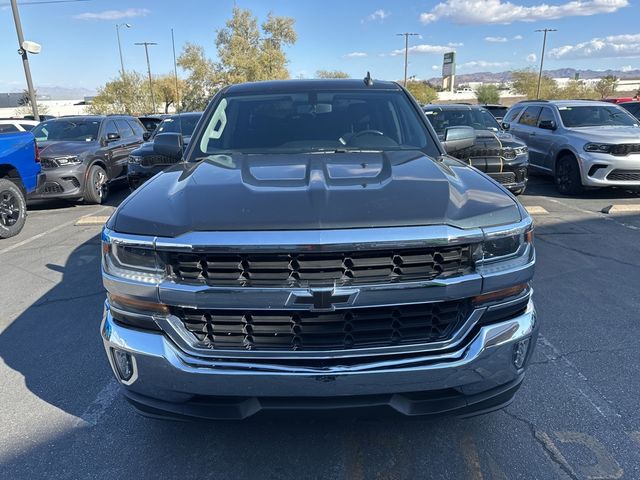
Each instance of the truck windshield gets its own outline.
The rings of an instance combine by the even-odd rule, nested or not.
[[[58,119],[41,123],[35,127],[32,131],[37,141],[41,142],[48,141],[70,141],[87,142],[97,140],[100,123],[98,120],[62,120]]]
[[[489,130],[496,131],[500,130],[500,126],[493,115],[487,111],[483,109],[425,109],[425,114],[436,132],[440,136],[444,135],[446,128],[457,126],[465,126],[472,127],[476,130]]]
[[[178,116],[177,116],[164,119],[158,126],[154,132],[154,136],[160,133],[180,133],[185,136],[190,136],[193,132],[197,123],[201,116],[201,114],[194,115],[192,114],[186,114]]]
[[[629,126],[638,125],[638,120],[633,117],[626,111],[616,106],[605,106],[596,105],[592,106],[562,106],[558,108],[563,123],[565,127],[570,128],[598,126]]]
[[[334,152],[356,150],[422,150],[431,155],[439,155],[439,150],[430,138],[416,110],[402,91],[370,91],[321,91],[261,94],[230,95],[221,98],[207,123],[203,136],[198,142],[194,154],[198,157],[222,153],[293,153]]]

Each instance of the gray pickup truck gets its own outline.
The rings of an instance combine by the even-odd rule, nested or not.
[[[473,145],[474,131],[467,127],[448,128],[441,143],[411,95],[396,83],[362,80],[298,80],[235,85],[220,90],[202,116],[181,162],[156,176],[125,200],[107,222],[102,234],[102,268],[107,297],[101,333],[109,361],[127,399],[143,414],[154,417],[214,419],[239,419],[270,410],[385,409],[408,415],[473,415],[507,406],[521,384],[539,331],[530,286],[535,264],[531,217],[508,191],[477,170],[446,154]],[[180,134],[158,134],[154,147],[156,154],[179,158],[184,154]]]

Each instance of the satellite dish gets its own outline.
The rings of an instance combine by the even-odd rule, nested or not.
[[[35,42],[29,41],[23,41],[21,47],[27,52],[33,54],[39,54],[41,51],[41,45]]]

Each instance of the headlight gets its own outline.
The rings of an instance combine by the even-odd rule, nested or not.
[[[149,283],[160,283],[163,279],[165,275],[165,268],[164,264],[156,251],[149,247],[132,246],[116,242],[111,242],[107,235],[103,234],[102,247],[102,263],[105,273],[128,280]]]
[[[513,149],[516,156],[523,155],[527,153],[528,153],[528,147],[526,146],[520,146],[522,147],[517,147]]]
[[[588,143],[584,145],[584,150],[588,152],[607,153],[611,153],[611,151],[613,147],[613,145],[608,144],[592,143]]]
[[[482,274],[490,274],[522,266],[530,262],[532,257],[533,237],[533,230],[530,226],[516,233],[510,232],[503,235],[499,232],[485,233],[485,240],[474,253],[478,272]]]
[[[139,156],[130,155],[128,158],[128,163],[132,164],[139,165],[142,163],[142,158],[143,157]]]
[[[58,165],[63,166],[69,165],[78,164],[82,162],[79,158],[78,156],[66,156],[64,157],[56,157],[55,160],[58,164]]]

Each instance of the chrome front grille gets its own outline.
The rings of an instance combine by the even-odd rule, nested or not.
[[[404,306],[349,309],[330,312],[254,311],[217,310],[180,308],[173,308],[171,313],[179,318],[185,327],[201,345],[212,349],[271,350],[287,351],[338,350],[436,342],[448,340],[458,329],[470,314],[470,303],[466,300]]]
[[[303,287],[384,283],[445,278],[470,273],[473,269],[471,246],[462,246],[418,248],[395,250],[376,250],[347,252],[249,253],[245,254],[203,253],[169,253],[167,260],[173,279],[178,282],[201,283],[217,286]]]

